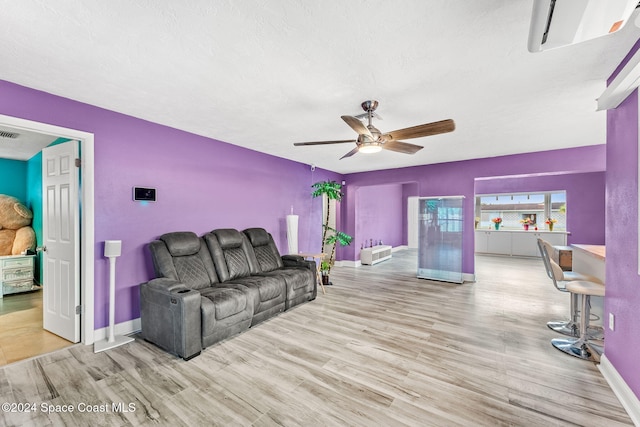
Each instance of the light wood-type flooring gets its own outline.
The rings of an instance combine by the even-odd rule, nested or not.
[[[373,266],[334,268],[328,293],[233,338],[209,348],[188,363],[141,340],[95,355],[92,346],[79,345],[0,368],[0,402],[31,405],[29,413],[0,412],[0,425],[48,425],[293,426],[608,426],[633,425],[595,365],[554,350],[549,341],[556,336],[544,323],[568,313],[568,296],[555,290],[545,274],[540,260],[477,256],[476,282],[459,285],[416,279],[415,251],[398,251],[392,260]]]
[[[54,351],[72,345],[72,343],[43,329],[42,290],[25,293],[6,295],[0,301],[0,366]]]

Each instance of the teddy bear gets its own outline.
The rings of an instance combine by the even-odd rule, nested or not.
[[[15,197],[0,194],[0,256],[11,255],[18,255],[22,254],[28,249],[35,250],[36,242],[35,232],[31,226],[33,215],[31,211]]]

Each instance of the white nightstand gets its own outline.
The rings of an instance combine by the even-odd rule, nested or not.
[[[34,284],[34,263],[35,255],[16,255],[14,256],[0,256],[0,299],[5,295],[17,293],[38,289]]]

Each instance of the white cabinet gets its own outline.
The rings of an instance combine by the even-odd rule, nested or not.
[[[490,253],[494,254],[511,255],[511,248],[512,244],[511,239],[511,234],[503,231],[476,231],[475,234],[476,239],[475,246],[475,251],[482,253]]]
[[[540,236],[539,233],[531,232],[525,233],[514,233],[512,236],[512,255],[521,256],[539,256],[539,250],[537,244],[537,240]]]
[[[360,255],[361,260],[361,264],[366,265],[372,265],[383,261],[392,258],[392,247],[388,245],[378,245],[369,248],[365,248],[361,250]]]
[[[488,253],[488,241],[490,232],[486,231],[475,231],[475,252],[484,253]]]
[[[535,231],[533,232],[529,231],[527,232],[514,232],[512,235],[512,255],[519,256],[540,256],[539,250],[537,244],[537,239],[541,238],[547,241],[554,246],[562,246],[566,245],[566,234],[555,232],[543,232]]]
[[[512,248],[512,243],[510,233],[505,233],[498,231],[494,232],[490,232],[488,241],[487,250],[488,253],[494,253],[507,255],[511,254]]]
[[[33,281],[34,275],[34,255],[18,255],[16,256],[0,256],[0,299],[4,295],[28,291],[36,288]]]
[[[537,239],[541,238],[547,241],[554,246],[562,246],[566,245],[567,233],[563,232],[556,232],[513,230],[501,230],[497,231],[487,230],[475,230],[475,251],[479,253],[486,253],[503,255],[536,257],[540,256],[537,244]]]

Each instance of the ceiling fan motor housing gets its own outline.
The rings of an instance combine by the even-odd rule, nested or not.
[[[372,112],[376,110],[378,106],[378,101],[374,100],[367,100],[362,103],[361,106],[365,112]]]

